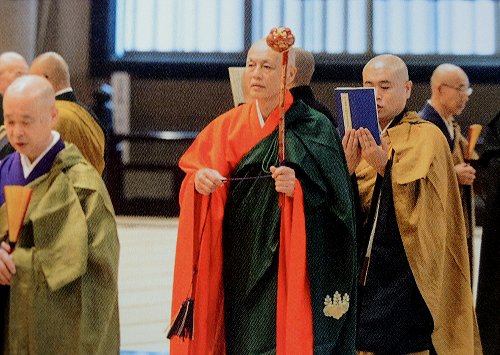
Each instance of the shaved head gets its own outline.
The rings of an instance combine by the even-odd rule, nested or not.
[[[450,63],[446,63],[438,66],[434,71],[431,77],[431,104],[438,113],[444,118],[459,115],[464,109],[471,93],[470,85],[468,77],[464,70],[458,66]]]
[[[299,86],[310,85],[311,80],[315,69],[315,61],[314,57],[312,53],[302,48],[294,48],[295,58],[295,65],[297,69],[297,73],[294,80],[290,86],[293,87]]]
[[[248,52],[247,57],[254,52],[269,52],[281,65],[281,60],[282,56],[281,53],[274,50],[268,45],[265,38],[262,38],[253,43]],[[296,51],[294,47],[291,47],[288,51],[288,69],[295,68],[296,64]]]
[[[248,51],[243,79],[245,87],[248,88],[248,96],[253,100],[258,98],[261,111],[267,114],[271,112],[278,104],[281,84],[281,76],[282,54],[269,47],[265,39],[260,39],[253,44]],[[288,53],[288,58],[287,75],[286,80],[288,84],[292,82],[297,71],[295,64],[295,52],[292,46]]]
[[[3,100],[5,124],[8,138],[11,145],[20,153],[26,155],[32,163],[50,144],[53,138],[51,131],[58,119],[58,113],[55,103],[55,95],[51,84],[44,78],[32,75],[26,75],[17,79],[7,88]]]
[[[456,79],[461,80],[459,79],[467,78],[467,84],[468,82],[468,78],[466,74],[463,69],[456,65],[448,63],[446,63],[438,66],[434,71],[431,77],[431,87],[435,87],[440,85],[449,81],[456,81]]]
[[[383,130],[393,119],[404,111],[407,101],[411,94],[412,83],[409,79],[407,66],[401,58],[390,54],[384,54],[372,58],[365,66],[362,73],[363,77],[363,86],[375,88],[377,106],[379,122]]]
[[[55,104],[55,96],[53,88],[49,81],[41,77],[33,75],[27,75],[17,79],[10,85],[6,91],[4,96],[4,100],[6,100],[13,96],[22,96],[34,100],[38,100],[50,106]]]
[[[368,61],[363,70],[363,75],[366,70],[372,69],[377,70],[382,70],[391,73],[395,78],[404,82],[409,81],[409,76],[407,67],[404,61],[400,58],[394,55],[390,54],[384,54],[375,57]]]
[[[52,84],[55,92],[70,87],[70,74],[68,65],[61,55],[55,52],[46,52],[35,58],[29,70],[29,74],[38,75],[44,77]]]
[[[23,56],[18,53],[14,52],[5,52],[0,55],[0,94],[3,95],[8,86],[17,78],[22,75],[25,75],[28,71],[28,65],[26,61]]]

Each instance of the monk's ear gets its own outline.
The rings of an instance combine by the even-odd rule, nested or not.
[[[409,80],[405,83],[406,97],[408,100],[411,95],[411,91],[412,91],[413,84],[411,80]]]
[[[56,125],[59,119],[59,111],[55,105],[54,104],[51,108],[51,126],[53,129]]]
[[[289,66],[287,72],[287,86],[289,87],[293,82],[297,73],[297,68],[294,66]]]

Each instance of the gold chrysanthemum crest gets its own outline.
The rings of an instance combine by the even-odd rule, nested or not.
[[[349,296],[346,292],[343,297],[342,297],[338,291],[336,291],[333,296],[333,300],[328,294],[325,298],[324,304],[325,306],[323,310],[325,316],[334,318],[338,320],[348,311],[349,307]]]

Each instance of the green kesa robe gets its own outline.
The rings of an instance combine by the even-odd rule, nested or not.
[[[194,193],[193,179],[195,171],[203,166],[216,169],[229,178],[265,175],[270,165],[277,165],[277,122],[271,123],[280,112],[276,109],[267,120],[263,129],[269,132],[259,137],[254,131],[259,130],[255,103],[240,106],[219,117],[203,131],[182,159],[180,165],[187,173],[180,196],[181,211],[174,280],[173,316],[189,290],[195,249],[200,248],[200,260],[194,288],[195,308],[194,337],[191,341],[171,340],[171,354],[198,353],[203,350],[207,353],[246,353],[265,354],[279,352],[289,354],[300,353],[300,342],[307,342],[308,330],[287,328],[287,318],[295,312],[309,312],[312,322],[312,346],[304,353],[329,354],[354,354],[356,278],[356,251],[352,191],[338,136],[331,125],[323,115],[299,101],[291,106],[286,115],[286,164],[295,170],[297,181],[293,198],[286,198],[284,210],[278,209],[278,195],[274,189],[274,180],[268,176],[257,180],[231,181],[230,186],[219,188],[210,198]],[[326,295],[333,297],[335,292],[351,297],[350,309],[338,319],[326,316],[324,312]],[[304,282],[307,286],[307,297],[300,301],[294,300],[292,295]],[[305,274],[289,274],[294,265],[302,262],[301,257],[305,263]],[[293,244],[303,233],[304,254],[300,257],[300,246]],[[287,338],[284,348],[279,334],[285,333]],[[203,239],[199,245],[199,231],[203,231]],[[304,224],[300,233],[300,223],[301,217]],[[285,235],[294,234],[293,238],[287,239]],[[300,282],[295,279],[304,277]]]
[[[117,282],[119,246],[113,208],[105,187],[99,175],[84,159],[74,145],[68,145],[57,156],[49,172],[26,185],[33,189],[32,198],[24,221],[16,248],[12,255],[17,271],[12,277],[4,354],[118,354],[120,345]],[[5,237],[7,230],[5,204],[0,207],[0,237]]]

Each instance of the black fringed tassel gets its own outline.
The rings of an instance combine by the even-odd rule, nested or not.
[[[193,333],[194,299],[192,298],[187,298],[182,304],[177,315],[170,328],[167,334],[167,338],[170,339],[174,336],[177,336],[183,339],[187,338],[192,340]]]

